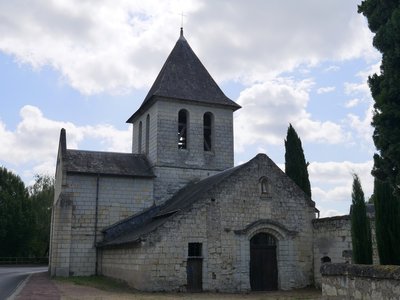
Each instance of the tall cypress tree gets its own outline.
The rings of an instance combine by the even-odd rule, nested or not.
[[[358,12],[363,14],[367,18],[369,28],[375,35],[373,39],[373,46],[382,53],[381,75],[374,74],[368,80],[372,96],[375,102],[373,120],[372,124],[374,128],[373,139],[378,152],[374,156],[374,167],[372,173],[378,179],[389,182],[395,190],[395,193],[400,194],[400,88],[400,1],[396,0],[364,0],[358,8]]]
[[[372,264],[372,246],[371,233],[369,221],[367,217],[366,210],[366,206],[365,202],[364,193],[362,189],[361,183],[357,174],[353,174],[353,179],[352,201],[351,218],[351,230],[353,255],[353,259],[354,263],[359,264]]]
[[[374,196],[373,194],[375,210],[376,236],[378,251],[381,264],[385,265],[390,264],[400,265],[400,221],[399,217],[400,213],[400,206],[398,200],[393,193],[393,189],[389,183],[375,178],[374,189]]]
[[[375,35],[373,39],[373,45],[382,55],[382,60],[380,68],[381,74],[375,74],[369,77],[368,82],[374,102],[374,112],[372,124],[374,128],[373,139],[378,152],[374,156],[374,166],[372,172],[375,178],[375,190],[374,194],[376,215],[376,228],[378,248],[381,264],[400,264],[400,258],[400,227],[399,221],[400,215],[400,128],[400,38],[400,0],[364,0],[358,7],[358,12],[363,14],[367,18],[369,28]]]
[[[307,167],[308,167],[308,163],[306,163],[301,141],[295,130],[291,124],[289,125],[285,142],[285,173],[304,191],[307,195],[311,197],[311,189]]]

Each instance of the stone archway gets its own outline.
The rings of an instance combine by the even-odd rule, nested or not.
[[[250,241],[250,282],[251,288],[253,291],[278,290],[278,279],[277,256],[276,251],[277,241],[275,237],[268,233],[260,232],[252,237]]]

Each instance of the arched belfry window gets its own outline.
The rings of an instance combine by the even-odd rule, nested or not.
[[[148,156],[149,152],[149,142],[150,126],[150,115],[148,114],[146,118],[146,125],[145,142],[145,152]]]
[[[140,120],[138,130],[138,152],[139,154],[142,153],[142,123]]]
[[[208,112],[204,114],[203,119],[203,126],[204,146],[204,151],[211,151],[213,147],[213,121],[213,117],[212,113]]]
[[[178,149],[187,149],[188,143],[188,112],[183,109],[179,111],[178,116]]]

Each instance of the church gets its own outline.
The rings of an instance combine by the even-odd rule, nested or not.
[[[122,280],[138,290],[149,291],[202,291],[243,292],[255,290],[287,290],[317,284],[321,257],[328,257],[336,262],[345,262],[344,251],[352,246],[347,228],[338,237],[336,226],[332,236],[325,236],[326,229],[338,220],[319,222],[316,218],[317,210],[313,201],[265,154],[259,154],[244,164],[234,166],[233,113],[241,107],[224,94],[188,44],[181,29],[180,36],[140,107],[126,122],[132,124],[132,153],[100,152],[68,149],[65,129],[61,130],[57,160],[55,190],[50,238],[49,271],[52,276],[78,276],[101,275]],[[336,237],[342,244],[332,242]]]

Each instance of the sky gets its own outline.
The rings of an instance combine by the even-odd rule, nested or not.
[[[379,71],[381,56],[372,46],[372,34],[368,29],[366,19],[356,11],[360,1],[346,0],[251,0],[176,0],[154,1],[116,0],[111,1],[49,0],[0,0],[0,165],[19,175],[27,185],[32,184],[35,173],[54,175],[60,128],[66,128],[68,149],[129,152],[131,147],[131,125],[124,123],[139,107],[179,36],[179,30],[183,23],[185,37],[194,51],[227,96],[242,106],[234,115],[235,165],[244,163],[259,153],[265,153],[284,170],[284,140],[290,122],[302,140],[312,188],[312,197],[322,216],[347,215],[351,202],[352,174],[358,173],[367,200],[373,189],[373,180],[370,174],[375,148],[371,137],[373,130],[371,123],[373,103],[367,83],[368,76]]]

